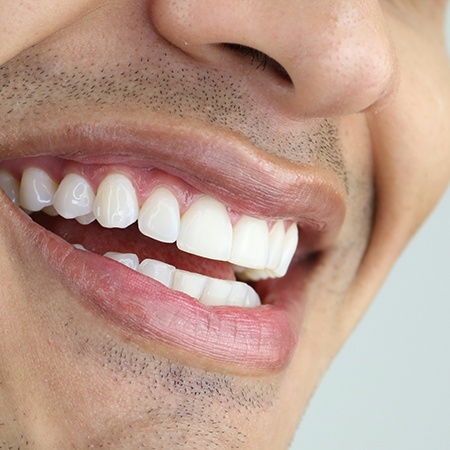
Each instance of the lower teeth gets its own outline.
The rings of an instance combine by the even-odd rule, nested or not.
[[[114,260],[155,280],[167,287],[179,292],[184,293],[200,301],[202,304],[210,306],[225,306],[256,307],[261,305],[260,298],[253,288],[244,282],[218,279],[195,273],[183,270],[177,269],[173,266],[160,261],[149,259],[145,259],[140,264],[137,255],[130,253],[108,252],[103,255]],[[82,245],[74,244],[77,249],[87,251]]]

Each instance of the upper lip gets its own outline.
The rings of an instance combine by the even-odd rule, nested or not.
[[[241,135],[193,124],[186,125],[185,121],[155,120],[146,122],[129,120],[78,123],[57,127],[44,131],[31,131],[16,137],[15,141],[8,141],[7,147],[0,145],[3,153],[13,158],[51,155],[88,164],[110,164],[144,168],[155,167],[177,176],[200,191],[213,196],[237,212],[264,219],[283,219],[297,222],[300,230],[302,252],[311,252],[325,249],[336,237],[345,216],[345,188],[343,180],[329,169],[289,162],[258,149]]]

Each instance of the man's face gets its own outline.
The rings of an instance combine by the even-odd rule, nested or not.
[[[0,118],[0,183],[17,204],[0,192],[0,311],[0,440],[4,445],[40,448],[184,448],[286,449],[309,399],[326,368],[367,307],[400,251],[433,207],[450,177],[450,74],[445,52],[442,25],[445,3],[439,0],[293,1],[192,0],[72,1],[65,7],[55,1],[17,2],[3,0],[0,10]],[[108,252],[124,253],[136,271],[102,255]]]

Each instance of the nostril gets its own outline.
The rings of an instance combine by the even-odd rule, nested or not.
[[[260,69],[264,70],[268,69],[274,72],[278,76],[287,82],[292,83],[292,80],[287,71],[284,67],[275,60],[264,53],[260,51],[250,47],[244,45],[232,43],[225,43],[221,45],[226,49],[228,49],[242,56],[242,57],[250,59],[252,65],[256,66],[256,69]]]

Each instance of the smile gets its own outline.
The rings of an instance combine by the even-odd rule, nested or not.
[[[25,160],[12,162],[15,172],[20,174],[20,181],[6,169],[0,169],[0,187],[5,191],[12,201],[31,213],[42,211],[53,217],[60,216],[66,219],[74,219],[82,225],[88,225],[96,220],[104,229],[124,229],[136,223],[141,234],[163,243],[176,244],[177,248],[183,252],[216,261],[230,262],[240,278],[256,281],[263,279],[281,277],[285,275],[297,248],[298,232],[296,224],[289,224],[281,220],[270,222],[229,211],[224,204],[207,195],[202,195],[175,179],[157,170],[149,169],[128,175],[118,172],[110,172],[105,177],[105,167],[76,166],[63,161],[44,159],[41,164],[58,169],[66,175],[57,174],[56,180],[49,175],[50,170],[40,167],[38,158],[32,162]],[[247,283],[210,277],[191,271],[181,270],[165,262],[145,257],[146,252],[152,253],[151,244],[139,244],[140,253],[108,251],[104,255],[163,284],[167,287],[186,294],[206,305],[216,306],[227,305],[246,307],[255,307],[261,304],[258,294]],[[132,179],[140,180],[138,190],[133,184]],[[84,246],[74,242],[78,249],[87,250]],[[79,243],[84,233],[80,230]],[[98,185],[94,193],[92,186]]]
[[[6,160],[0,166],[0,186],[11,201],[12,220],[17,222],[16,233],[23,233],[31,246],[35,244],[43,260],[70,289],[79,293],[81,301],[98,311],[103,319],[111,320],[122,328],[156,343],[186,350],[232,365],[271,370],[287,364],[298,340],[300,325],[291,318],[293,310],[301,309],[308,275],[313,267],[314,255],[323,251],[336,233],[343,219],[342,196],[333,184],[327,184],[326,176],[313,178],[306,168],[304,180],[297,174],[284,173],[279,185],[284,185],[286,192],[268,192],[259,188],[266,178],[277,178],[268,167],[255,173],[237,174],[235,186],[226,181],[218,182],[217,153],[204,152],[201,166],[195,157],[178,161],[173,156],[169,166],[161,153],[169,152],[158,134],[159,145],[144,154],[139,146],[128,144],[127,152],[121,144],[121,154],[101,151],[109,146],[103,130],[94,142],[79,130],[76,142],[84,141],[83,152],[78,151],[66,136],[51,141],[60,148],[59,156],[44,156],[33,150],[23,158]],[[230,160],[250,153],[233,151]],[[19,210],[18,206],[29,214],[33,220]],[[254,192],[253,203],[247,199]]]

